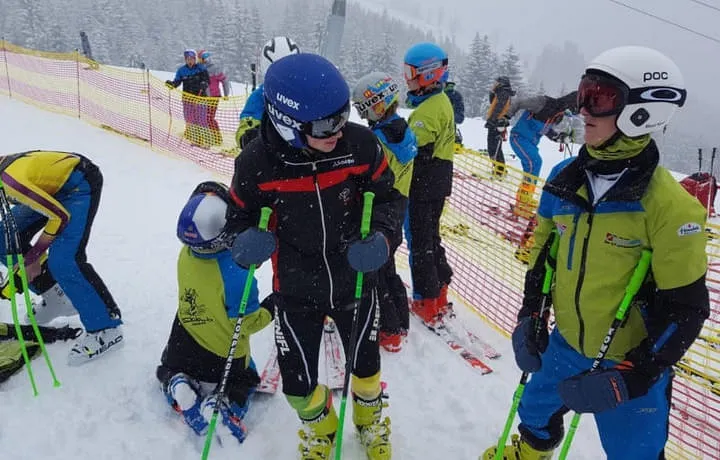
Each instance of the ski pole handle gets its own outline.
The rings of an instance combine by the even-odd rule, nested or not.
[[[651,261],[652,253],[649,249],[644,249],[641,254],[641,257],[637,265],[625,290],[625,293],[617,312],[616,311],[615,320],[623,321],[627,311],[633,299],[640,289],[647,275]]]
[[[374,192],[363,192],[363,205],[361,223],[361,238],[364,239],[368,236],[370,229],[373,201],[375,196]],[[359,301],[362,296],[362,289],[364,278],[364,274],[358,271],[356,280],[355,299]]]
[[[550,259],[556,262],[560,239],[560,236],[557,232],[553,231],[550,236],[554,239],[544,263],[546,272],[544,277],[542,289],[542,294],[546,295],[550,294],[551,287],[554,276],[555,269],[554,265],[550,263]]]
[[[369,234],[371,222],[372,208],[375,195],[373,192],[368,191],[363,193],[363,205],[361,225],[361,236],[364,240]]]

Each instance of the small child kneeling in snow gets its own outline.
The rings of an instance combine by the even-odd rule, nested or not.
[[[156,372],[168,401],[199,436],[206,433],[214,406],[218,403],[222,421],[217,430],[219,436],[230,433],[243,443],[247,432],[243,419],[249,407],[249,400],[260,380],[250,353],[249,336],[261,330],[272,321],[273,307],[269,297],[259,306],[257,282],[253,280],[224,397],[219,402],[214,390],[222,376],[237,318],[248,271],[234,263],[227,245],[229,240],[225,231],[225,216],[230,197],[227,187],[217,182],[204,182],[197,186],[179,216],[177,236],[184,245],[180,253],[177,267],[179,304],[168,341]]]

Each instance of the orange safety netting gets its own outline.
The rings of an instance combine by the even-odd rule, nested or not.
[[[6,42],[0,42],[0,93],[48,110],[73,116],[147,145],[156,151],[178,154],[225,176],[231,176],[236,153],[235,132],[239,124],[238,115],[245,102],[245,97],[213,98],[197,97],[168,87],[149,72],[101,65],[75,53],[49,53],[25,49]],[[509,167],[501,180],[493,177],[494,164],[485,154],[467,149],[457,149],[453,190],[441,222],[441,231],[449,260],[455,273],[452,286],[457,296],[499,331],[507,335],[512,331],[520,304],[532,229],[530,217],[536,205],[542,181],[525,175],[522,171]],[[675,458],[697,458],[720,459],[720,227],[710,224],[707,228],[709,269],[706,282],[710,291],[712,312],[697,341],[676,368],[677,376],[674,387],[667,454]],[[515,216],[509,207],[520,202]]]

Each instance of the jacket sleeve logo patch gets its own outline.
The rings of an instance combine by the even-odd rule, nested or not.
[[[686,236],[696,234],[702,232],[702,226],[699,224],[694,222],[690,222],[684,224],[678,228],[677,233],[679,237]]]
[[[607,233],[604,242],[611,245],[622,248],[634,248],[642,246],[642,241],[639,239],[634,239],[624,238],[619,236],[612,233]]]
[[[414,126],[418,128],[422,128],[424,127],[424,123],[421,121],[415,121],[414,124]]]

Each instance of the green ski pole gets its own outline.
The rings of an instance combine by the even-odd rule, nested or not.
[[[617,330],[623,322],[627,311],[633,299],[641,287],[649,269],[652,252],[646,249],[642,251],[641,257],[637,265],[625,290],[624,296],[617,311],[614,319],[603,341],[599,351],[591,367],[590,372],[597,370],[609,349]],[[575,413],[572,419],[571,424],[562,446],[559,459],[564,460],[566,457],[578,426],[581,417],[581,413]]]
[[[346,364],[344,382],[339,415],[339,420],[336,441],[335,460],[342,460],[342,447],[344,423],[348,391],[349,393],[350,378],[353,368],[353,358],[355,351],[358,332],[358,310],[360,306],[362,296],[363,278],[363,273],[358,271],[356,281],[355,297],[356,303],[353,312],[350,341],[350,349],[346,355]],[[364,192],[364,196],[361,225],[361,236],[364,240],[369,233],[372,213],[372,204],[375,196],[373,192]]]
[[[540,311],[534,325],[535,336],[537,337],[541,334],[542,327],[546,327],[543,320],[550,307],[549,303],[550,299],[550,293],[555,271],[555,262],[557,255],[559,245],[560,237],[554,230],[550,237],[554,238],[544,263],[545,267],[545,274],[542,289],[542,301]],[[502,460],[505,446],[510,432],[530,373],[523,372],[519,383],[513,395],[513,401],[502,433],[499,439],[495,454],[493,460]]]
[[[224,396],[226,387],[240,334],[242,322],[248,301],[256,268],[256,264],[251,264],[248,271],[240,304],[238,318],[234,328],[229,350],[220,383],[218,387],[217,393],[219,397]],[[217,423],[220,401],[216,399],[202,454],[202,460],[207,460],[212,443],[213,436]],[[261,208],[261,214],[258,228],[263,231],[267,230],[270,217],[272,210],[268,207]]]
[[[21,351],[31,385],[34,397],[38,395],[37,387],[32,369],[30,357],[27,352],[26,343],[22,334],[19,322],[16,297],[17,291],[17,287],[15,281],[14,267],[16,257],[20,266],[20,244],[10,207],[5,190],[4,185],[0,179],[0,215],[2,219],[6,252],[6,264],[8,271],[8,280],[10,288],[10,293],[11,311],[13,319],[14,328],[20,345]]]

